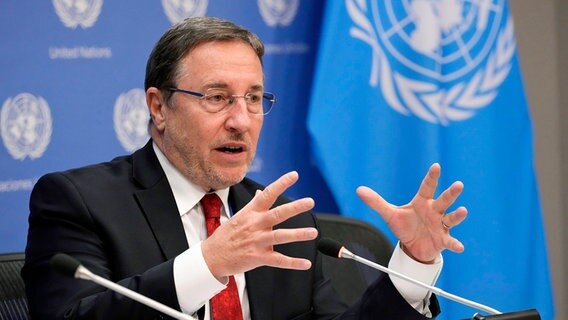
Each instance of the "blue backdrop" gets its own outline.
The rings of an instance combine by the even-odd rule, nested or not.
[[[445,290],[489,305],[504,312],[538,307],[543,319],[553,319],[552,292],[540,203],[533,165],[532,130],[516,50],[513,21],[505,0],[472,1],[347,0],[329,2],[324,16],[309,118],[309,126],[318,163],[338,202],[341,212],[371,222],[383,230],[387,230],[385,222],[357,198],[353,191],[360,185],[370,186],[395,205],[403,205],[411,200],[429,166],[438,161],[442,169],[438,193],[450,186],[453,181],[461,180],[466,188],[451,211],[459,206],[468,207],[468,218],[450,232],[466,246],[463,254],[443,253],[445,264],[438,283]],[[476,311],[441,298],[444,319],[466,318]],[[329,144],[335,136],[341,143]]]
[[[301,174],[300,182],[286,194],[294,198],[313,196],[318,200],[316,209],[320,211],[337,212],[336,206],[309,154],[309,140],[305,124],[315,56],[317,48],[322,10],[322,1],[189,1],[159,0],[149,1],[55,0],[34,2],[0,1],[0,31],[2,35],[0,57],[0,95],[2,142],[0,153],[0,252],[22,251],[25,245],[29,195],[35,181],[45,173],[108,160],[136,149],[147,141],[146,125],[148,117],[145,104],[143,86],[146,60],[154,44],[165,30],[184,17],[196,15],[211,15],[230,19],[252,30],[259,35],[266,45],[265,68],[267,90],[276,93],[278,101],[273,111],[266,117],[257,155],[249,176],[263,183],[268,183],[287,171],[296,170]]]

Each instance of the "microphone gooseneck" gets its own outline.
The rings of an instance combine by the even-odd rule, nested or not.
[[[97,275],[93,273],[83,266],[74,258],[68,255],[62,253],[58,253],[53,256],[50,262],[53,268],[63,275],[91,281],[104,287],[161,312],[174,318],[184,320],[195,320],[195,318],[189,315],[181,313],[181,312],[159,302],[143,295]]]
[[[426,284],[398,272],[373,262],[352,253],[337,241],[327,238],[321,238],[318,244],[318,250],[324,254],[336,258],[344,258],[353,260],[366,265],[370,267],[388,274],[397,277],[433,292],[441,296],[459,303],[488,313],[493,315],[502,314],[500,311],[484,305],[455,295],[444,291],[442,289],[432,286]]]

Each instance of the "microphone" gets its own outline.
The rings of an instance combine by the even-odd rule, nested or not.
[[[89,280],[118,293],[123,295],[174,318],[184,320],[195,320],[195,318],[189,315],[184,314],[174,309],[120,285],[94,274],[86,268],[77,260],[68,255],[61,253],[56,253],[51,260],[51,264],[54,269],[63,275],[85,280]]]
[[[436,287],[428,285],[405,275],[356,255],[346,249],[343,245],[336,241],[328,238],[322,238],[318,244],[318,250],[325,255],[337,258],[341,258],[350,259],[366,265],[370,267],[388,274],[405,280],[435,293],[446,298],[467,306],[486,312],[494,316],[483,317],[475,314],[473,319],[528,319],[526,320],[533,319],[538,320],[540,317],[537,311],[533,309],[516,313],[504,314],[497,310],[479,303],[466,299],[444,291]]]

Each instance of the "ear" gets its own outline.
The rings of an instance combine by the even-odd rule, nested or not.
[[[158,131],[162,132],[165,127],[165,108],[168,108],[165,104],[164,98],[160,90],[155,87],[150,87],[146,92],[146,100],[148,108],[149,108],[150,116],[154,125]]]

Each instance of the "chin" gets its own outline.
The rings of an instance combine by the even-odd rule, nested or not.
[[[239,183],[243,180],[246,174],[246,171],[240,170],[237,172],[217,172],[212,179],[208,179],[211,181],[216,181],[214,189],[221,189],[229,187]]]
[[[225,177],[227,178],[226,180],[228,184],[233,185],[238,183],[242,181],[244,178],[246,174],[246,171],[236,174],[233,174]]]

